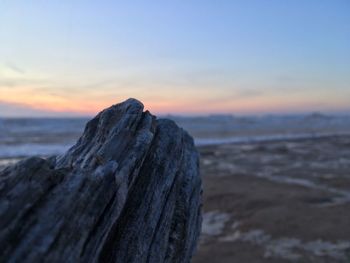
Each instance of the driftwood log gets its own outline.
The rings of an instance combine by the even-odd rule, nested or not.
[[[199,158],[191,137],[173,122],[165,119],[157,119],[147,111],[143,113],[143,105],[134,98],[101,111],[97,116],[87,123],[84,133],[75,145],[64,155],[45,159],[37,157],[28,158],[3,170],[0,175],[0,262],[136,262],[189,262],[195,249],[201,226],[201,182],[198,165]]]

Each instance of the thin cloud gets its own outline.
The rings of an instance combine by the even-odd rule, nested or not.
[[[84,114],[80,114],[75,112],[65,111],[60,112],[48,110],[38,109],[32,107],[32,106],[20,103],[16,103],[1,101],[0,99],[0,118],[7,117],[51,117],[78,116],[84,116]]]
[[[6,67],[15,72],[19,74],[23,75],[27,72],[25,70],[13,63],[9,62],[7,62],[6,65]]]
[[[264,92],[262,90],[254,89],[243,89],[235,93],[234,97],[237,98],[248,98],[259,97],[264,95]]]
[[[47,85],[50,83],[49,81],[45,79],[31,78],[27,77],[23,78],[16,78],[2,77],[0,80],[0,88],[3,87],[17,87],[30,86],[43,85]]]
[[[34,109],[31,107],[30,106],[19,103],[14,103],[10,102],[0,101],[0,117],[16,116],[28,115],[32,115],[32,114],[36,115],[42,112],[42,111],[35,109]]]

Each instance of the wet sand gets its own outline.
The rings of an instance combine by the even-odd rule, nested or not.
[[[200,147],[204,194],[203,206],[204,212],[202,236],[198,250],[193,260],[194,263],[205,262],[217,263],[268,262],[315,262],[319,263],[332,262],[350,262],[350,136],[335,136],[335,137],[243,144],[226,144],[215,146]]]

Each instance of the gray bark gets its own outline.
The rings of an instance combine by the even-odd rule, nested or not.
[[[143,113],[143,105],[134,98],[101,111],[97,116],[87,123],[84,133],[75,145],[64,155],[45,159],[34,157],[22,161],[3,170],[0,175],[0,262],[189,262],[195,249],[201,226],[201,180],[199,174],[199,158],[191,137],[173,122],[165,119],[157,119],[147,111]]]

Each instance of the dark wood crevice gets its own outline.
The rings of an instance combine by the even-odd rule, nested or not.
[[[22,161],[3,170],[0,175],[0,262],[136,262],[189,262],[194,252],[200,231],[201,183],[198,164],[198,153],[194,146],[192,138],[172,121],[157,119],[147,111],[143,113],[143,105],[134,98],[104,110],[88,123],[81,137],[74,146],[63,155],[46,159],[35,157]]]

